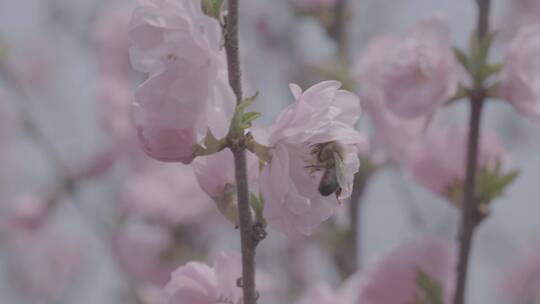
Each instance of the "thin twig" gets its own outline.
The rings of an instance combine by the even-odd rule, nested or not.
[[[241,137],[232,140],[231,147],[234,156],[235,170],[240,227],[242,259],[242,275],[241,286],[243,290],[243,304],[255,304],[257,301],[257,295],[255,283],[255,252],[257,244],[257,240],[255,235],[252,214],[249,202],[249,195],[246,160],[246,152],[244,138],[242,134]],[[227,58],[229,81],[231,87],[236,96],[237,104],[241,103],[243,99],[242,92],[239,53],[238,28],[238,22],[239,0],[228,0],[228,14],[226,19],[225,36],[225,46]]]
[[[458,264],[457,269],[457,277],[456,292],[454,304],[463,304],[465,300],[465,294],[468,266],[473,237],[475,230],[482,218],[479,214],[477,202],[475,195],[476,183],[476,174],[482,109],[486,94],[483,84],[475,84],[475,88],[470,96],[471,108],[468,141],[467,161],[466,168],[466,174],[463,195],[463,203],[462,207],[463,211],[460,235],[460,247]],[[477,0],[478,8],[478,14],[477,39],[481,40],[489,33],[489,20],[490,0]]]
[[[332,35],[336,42],[338,46],[339,56],[340,62],[345,66],[347,66],[348,60],[348,50],[347,27],[348,0],[338,0],[335,7],[334,12],[334,21],[332,31]]]

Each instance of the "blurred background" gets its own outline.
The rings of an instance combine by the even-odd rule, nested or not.
[[[0,0],[0,303],[104,303],[161,303],[161,287],[167,282],[170,271],[192,259],[209,262],[217,251],[239,249],[238,233],[220,216],[212,202],[200,189],[189,167],[152,161],[140,152],[129,112],[133,91],[144,77],[132,71],[129,65],[127,27],[135,1],[75,0]],[[511,166],[522,171],[520,177],[493,206],[490,216],[478,229],[471,262],[468,303],[510,303],[499,294],[501,284],[519,261],[535,248],[539,256],[540,224],[540,130],[505,103],[493,102],[486,107],[483,128],[499,134],[512,160]],[[260,123],[268,124],[284,106],[292,102],[287,83],[294,82],[306,87],[321,79],[314,68],[333,64],[339,47],[322,25],[323,15],[307,14],[287,0],[250,0],[241,2],[241,54],[247,93],[261,92],[254,106],[264,113]],[[455,241],[460,212],[415,182],[409,176],[392,167],[376,171],[369,182],[359,210],[359,268],[364,269],[375,259],[404,241],[426,236]],[[447,18],[455,45],[465,48],[476,21],[476,6],[473,0],[350,0],[347,19],[349,69],[371,39],[382,33],[404,34],[423,18],[434,15]],[[326,229],[347,225],[346,207],[342,209],[329,227],[302,241],[292,242],[273,231],[259,248],[258,263],[269,283],[262,286],[271,296],[262,298],[268,303],[290,302],[307,286],[319,280],[335,285],[341,281]],[[492,60],[500,62],[505,47],[521,23],[540,21],[540,8],[527,7],[518,0],[493,0],[492,26],[498,33]],[[434,119],[442,125],[466,123],[469,111],[465,103],[455,103]],[[363,117],[359,128],[367,134],[371,129],[367,118]]]

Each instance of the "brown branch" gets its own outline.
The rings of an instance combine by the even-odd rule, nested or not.
[[[255,283],[255,252],[258,241],[253,222],[252,214],[249,201],[249,193],[246,160],[245,135],[241,134],[239,138],[233,138],[230,145],[234,158],[240,228],[242,260],[242,279],[240,280],[243,291],[243,304],[255,304],[257,301],[257,295]],[[226,19],[225,36],[225,46],[227,58],[229,81],[231,87],[236,96],[237,104],[241,103],[243,99],[242,92],[240,64],[239,56],[238,21],[239,0],[228,0],[228,14]]]
[[[459,258],[457,268],[457,276],[456,291],[454,304],[463,304],[465,300],[465,295],[468,267],[473,238],[475,230],[483,218],[480,214],[477,201],[475,196],[476,184],[476,175],[478,155],[478,148],[480,135],[481,115],[483,104],[486,97],[486,91],[482,84],[475,84],[475,88],[470,95],[471,109],[469,128],[467,157],[465,181],[463,194],[462,217],[462,221],[460,235],[460,241]],[[478,8],[478,19],[477,32],[479,40],[483,39],[489,32],[489,18],[490,0],[477,0]]]

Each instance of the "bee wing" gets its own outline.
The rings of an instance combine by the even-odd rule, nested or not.
[[[340,156],[339,154],[334,152],[334,160],[336,171],[336,178],[340,187],[344,186],[346,182],[345,179],[345,170],[343,161]]]

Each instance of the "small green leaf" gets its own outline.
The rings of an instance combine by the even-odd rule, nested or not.
[[[503,66],[502,64],[485,64],[487,65],[483,66],[480,72],[480,78],[482,82],[484,81],[491,76],[496,74],[500,72],[502,70]]]
[[[224,187],[223,191],[222,191],[220,196],[214,199],[214,201],[218,210],[227,220],[233,224],[236,228],[239,227],[239,219],[237,203],[237,189],[235,185],[227,183]]]
[[[256,141],[251,133],[248,133],[246,137],[246,147],[248,150],[256,155],[262,163],[262,165],[263,165],[271,160],[271,148],[261,144],[257,142]]]
[[[217,139],[209,129],[208,128],[207,132],[204,142],[205,146],[209,149],[216,149],[220,147],[221,143],[221,141]]]
[[[242,124],[247,128],[251,127],[251,122],[261,116],[261,113],[259,112],[247,112],[249,113],[244,113],[244,115],[242,117]]]
[[[258,196],[252,192],[250,194],[250,200],[251,206],[253,209],[255,213],[255,218],[256,222],[266,225],[266,222],[263,216],[264,206],[264,200],[261,194]]]
[[[253,103],[257,98],[259,94],[259,92],[257,92],[252,96],[247,98],[240,103],[237,108],[238,108],[238,111],[240,111],[243,113],[247,107],[251,106]]]
[[[482,39],[480,40],[479,44],[478,55],[478,59],[483,63],[487,63],[490,48],[495,37],[496,33],[492,32],[487,35]]]
[[[454,48],[454,52],[457,59],[461,64],[468,72],[472,74],[472,69],[470,61],[466,53],[458,48],[456,48],[458,47]]]
[[[244,100],[238,105],[236,107],[231,123],[228,134],[228,137],[237,137],[244,134],[244,130],[250,126],[250,123],[245,123],[244,119],[244,115],[245,109],[251,105],[255,100],[257,98],[259,93],[257,92],[256,94]],[[254,119],[257,117],[253,118]]]
[[[520,173],[519,170],[514,170],[500,177],[499,182],[499,186],[501,186],[503,188],[507,187],[509,185],[514,182],[517,177],[518,177]]]
[[[203,0],[202,5],[204,13],[209,16],[214,18],[219,19],[223,0]]]
[[[225,140],[223,139],[217,139],[212,133],[209,129],[208,129],[205,137],[203,141],[204,146],[199,145],[195,145],[193,148],[193,152],[195,156],[205,156],[213,154],[220,151],[224,148],[225,148]]]
[[[437,281],[432,278],[425,272],[419,269],[418,269],[417,273],[416,282],[420,290],[420,293],[418,301],[419,303],[428,304],[443,304],[443,289],[441,284]]]
[[[448,102],[449,103],[460,100],[469,96],[469,91],[467,88],[460,84],[455,94]]]
[[[519,171],[515,170],[505,173],[501,173],[502,168],[499,163],[495,168],[485,169],[487,168],[482,168],[477,171],[477,180],[478,194],[480,202],[487,205],[497,198],[503,195],[505,190],[519,175]]]

